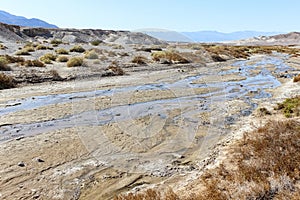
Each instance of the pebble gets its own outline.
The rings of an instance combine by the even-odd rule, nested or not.
[[[25,163],[22,161],[18,163],[18,166],[21,167],[25,167]]]

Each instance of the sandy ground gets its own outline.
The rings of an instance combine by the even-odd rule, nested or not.
[[[255,63],[257,67],[248,69],[246,65],[232,65],[232,62],[193,67],[181,66],[157,69],[153,71],[133,71],[124,76],[116,77],[94,78],[64,82],[45,83],[0,91],[0,118],[1,143],[0,148],[0,199],[109,199],[122,192],[148,187],[164,182],[178,189],[197,176],[202,168],[212,162],[217,155],[215,150],[222,139],[235,138],[230,134],[238,130],[246,130],[249,125],[257,116],[253,112],[258,105],[271,108],[274,103],[286,97],[299,93],[299,84],[292,83],[290,78],[278,78],[281,83],[272,77],[285,72],[275,72],[276,64],[262,62],[263,56],[252,57],[248,64]],[[264,74],[265,79],[260,76],[267,68],[271,74]],[[254,76],[253,81],[245,76]],[[295,64],[298,60],[288,61]]]

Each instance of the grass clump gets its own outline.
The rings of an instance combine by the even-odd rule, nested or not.
[[[15,81],[11,76],[6,75],[2,73],[0,73],[0,90],[5,89],[14,88],[16,86]]]
[[[56,39],[52,39],[54,40],[51,40],[50,44],[57,46],[61,44],[62,44],[62,40]]]
[[[299,82],[300,80],[300,74],[298,74],[298,75],[294,77],[293,82]]]
[[[106,68],[105,73],[101,76],[120,76],[125,74],[124,70],[119,66],[118,67],[117,63],[114,62],[112,63]]]
[[[153,52],[151,55],[153,60],[157,62],[165,63],[180,64],[189,63],[189,61],[178,53],[169,51],[160,51],[158,52]]]
[[[6,58],[4,57],[0,57],[0,71],[9,71],[12,69],[8,66],[8,62]]]
[[[46,64],[52,64],[52,61],[55,61],[57,57],[56,55],[49,53],[48,53],[44,55],[39,58],[40,60],[41,61],[45,63]]]
[[[101,43],[103,42],[100,40],[94,40],[90,42],[92,44],[90,45],[97,46]]]
[[[31,55],[29,51],[27,50],[29,49],[24,48],[26,49],[22,49],[16,52],[15,54],[19,56],[26,56]]]
[[[72,57],[67,63],[67,67],[71,67],[82,66],[83,62],[83,58],[79,57]]]
[[[70,52],[84,53],[86,51],[82,46],[78,45],[75,46],[70,49]]]
[[[69,53],[69,51],[63,48],[62,48],[55,50],[56,53],[62,55],[68,55]]]
[[[88,59],[98,59],[99,57],[97,53],[93,50],[89,51],[88,50],[85,54],[85,58]]]
[[[58,62],[68,62],[69,58],[66,56],[58,56],[56,60]]]
[[[278,104],[277,108],[278,110],[282,110],[284,114],[287,118],[293,117],[300,116],[300,96],[296,96],[298,97],[288,98],[282,103]]]
[[[42,62],[38,60],[27,60],[22,64],[26,67],[45,67],[45,64]]]
[[[36,48],[36,50],[53,50],[53,48],[51,47],[46,46],[41,44],[39,44]]]
[[[141,65],[146,64],[147,64],[147,58],[143,56],[135,56],[131,62],[137,64]]]

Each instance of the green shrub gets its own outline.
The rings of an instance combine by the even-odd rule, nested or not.
[[[277,109],[283,111],[285,116],[289,118],[291,117],[300,116],[300,96],[296,96],[298,97],[288,98],[282,103],[278,104]]]
[[[97,53],[93,50],[89,51],[85,53],[85,58],[88,59],[98,59],[99,57]]]
[[[67,67],[71,67],[82,66],[83,62],[83,58],[79,57],[72,57],[72,59],[71,57],[67,63]]]
[[[16,86],[15,81],[11,76],[6,75],[2,73],[0,73],[0,90],[5,89],[7,89],[12,88]]]
[[[58,54],[65,55],[69,54],[68,50],[61,48],[54,51]]]
[[[66,56],[58,56],[56,60],[58,62],[68,62],[69,58]]]
[[[75,46],[70,49],[70,52],[84,53],[85,51],[85,50],[82,46],[78,45]]]

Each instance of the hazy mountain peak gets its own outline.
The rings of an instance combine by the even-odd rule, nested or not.
[[[50,24],[42,20],[35,18],[30,19],[26,18],[27,17],[13,15],[5,11],[0,10],[0,22],[3,23],[7,24],[23,26],[30,27],[34,27],[51,28],[58,28],[56,25]]]

